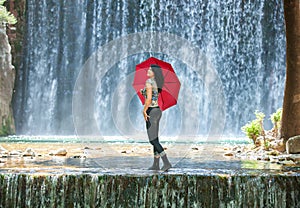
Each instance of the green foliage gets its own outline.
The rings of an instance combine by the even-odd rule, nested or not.
[[[248,138],[252,139],[255,144],[255,142],[256,138],[260,135],[262,130],[261,127],[260,123],[258,119],[256,119],[248,123],[244,126],[241,128],[243,132],[247,135]]]
[[[0,24],[7,24],[5,23],[12,24],[16,24],[17,22],[16,18],[9,12],[7,10],[5,6],[4,7],[4,2],[7,0],[0,0]]]
[[[261,112],[257,111],[255,111],[255,113],[256,119],[248,123],[244,126],[241,128],[248,138],[252,139],[255,144],[255,142],[257,137],[262,136],[264,136],[264,132],[263,123],[265,116],[265,114]],[[280,123],[282,115],[282,108],[279,108],[275,113],[271,114],[270,118],[274,126],[273,128],[275,133],[275,135],[273,136],[277,137],[278,131],[280,127]],[[269,148],[269,144],[267,143],[265,143],[265,148],[267,149]]]
[[[246,125],[241,128],[244,133],[245,133],[248,138],[252,139],[255,144],[255,142],[257,137],[258,137],[262,134],[263,130],[263,125],[262,127],[264,116],[265,118],[265,114],[261,113],[263,112],[255,111],[256,119],[246,124]]]
[[[267,140],[265,140],[264,143],[264,148],[265,150],[269,150],[270,146],[270,142]]]
[[[271,120],[274,125],[281,121],[282,113],[282,108],[279,108],[275,113],[271,114],[270,118]]]
[[[281,127],[281,124],[280,124],[282,116],[282,108],[279,108],[275,113],[271,114],[270,118],[274,126],[273,129],[275,138],[276,137],[279,135],[279,131]]]

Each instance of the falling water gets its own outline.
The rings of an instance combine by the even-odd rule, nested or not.
[[[66,1],[27,0],[27,32],[25,39],[23,62],[18,72],[17,88],[14,98],[14,115],[18,134],[50,135],[57,134],[74,134],[76,130],[73,123],[74,118],[72,107],[75,83],[85,66],[86,61],[100,48],[113,41],[131,34],[153,31],[173,34],[184,39],[201,51],[206,63],[197,68],[192,68],[189,64],[170,54],[164,54],[159,51],[151,51],[151,45],[144,53],[132,54],[113,64],[95,86],[87,86],[95,89],[95,98],[92,104],[82,102],[82,109],[88,108],[91,112],[90,116],[96,119],[97,126],[104,135],[113,135],[135,133],[144,129],[141,113],[142,108],[137,96],[132,96],[131,83],[135,65],[152,55],[170,62],[178,75],[182,85],[177,106],[165,111],[162,122],[162,133],[166,135],[191,134],[207,134],[216,122],[211,117],[215,109],[206,81],[208,76],[204,72],[209,64],[220,81],[224,99],[223,106],[225,111],[219,119],[224,121],[224,131],[221,127],[219,134],[232,135],[239,135],[241,126],[254,117],[253,112],[258,109],[268,116],[282,105],[285,74],[285,41],[283,7],[281,0],[270,1],[266,0],[253,2],[228,0],[222,1],[211,0],[173,1],[120,1]],[[124,42],[121,48],[114,48],[115,52],[127,50],[127,46]],[[97,64],[94,70],[101,68],[101,63]],[[81,122],[88,126],[89,120]],[[268,120],[266,129],[271,127]]]
[[[202,174],[180,175],[142,175],[138,176],[134,175],[92,174],[63,174],[59,175],[43,174],[39,175],[19,174],[0,174],[0,207],[122,207],[126,206],[137,207],[260,207],[299,207],[299,202],[300,192],[298,188],[300,184],[299,176],[295,175],[286,176],[284,175],[263,175],[259,176],[243,174]]]

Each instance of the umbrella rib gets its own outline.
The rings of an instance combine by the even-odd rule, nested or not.
[[[167,82],[163,82],[166,83],[179,83],[175,81],[169,81]]]
[[[163,87],[166,88],[168,93],[172,91],[166,86]]]

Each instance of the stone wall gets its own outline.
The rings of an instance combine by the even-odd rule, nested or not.
[[[14,67],[12,64],[11,47],[9,43],[8,38],[5,27],[2,25],[0,25],[0,135],[14,134],[15,130],[14,126],[14,122],[12,114],[12,108],[11,104],[14,86],[15,76],[15,72]]]
[[[7,5],[7,9],[16,17],[17,21],[18,22],[14,25],[10,25],[6,32],[8,36],[11,47],[12,60],[12,64],[15,66],[16,73],[16,77],[21,64],[23,53],[23,46],[24,44],[23,39],[26,29],[26,0],[10,0]]]
[[[12,104],[15,82],[15,78],[17,75],[19,67],[21,63],[23,51],[23,37],[26,26],[25,22],[26,12],[26,0],[10,0],[5,3],[8,10],[16,17],[18,21],[16,25],[11,25],[7,28],[4,26],[0,25],[0,136],[12,134],[15,134],[15,127],[13,115]]]

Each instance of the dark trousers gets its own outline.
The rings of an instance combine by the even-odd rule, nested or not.
[[[158,107],[149,107],[147,111],[147,115],[150,116],[146,122],[147,133],[148,135],[149,141],[153,146],[154,155],[162,153],[164,150],[160,143],[159,142],[158,136],[159,126],[159,122],[162,115],[162,112],[160,108]]]

